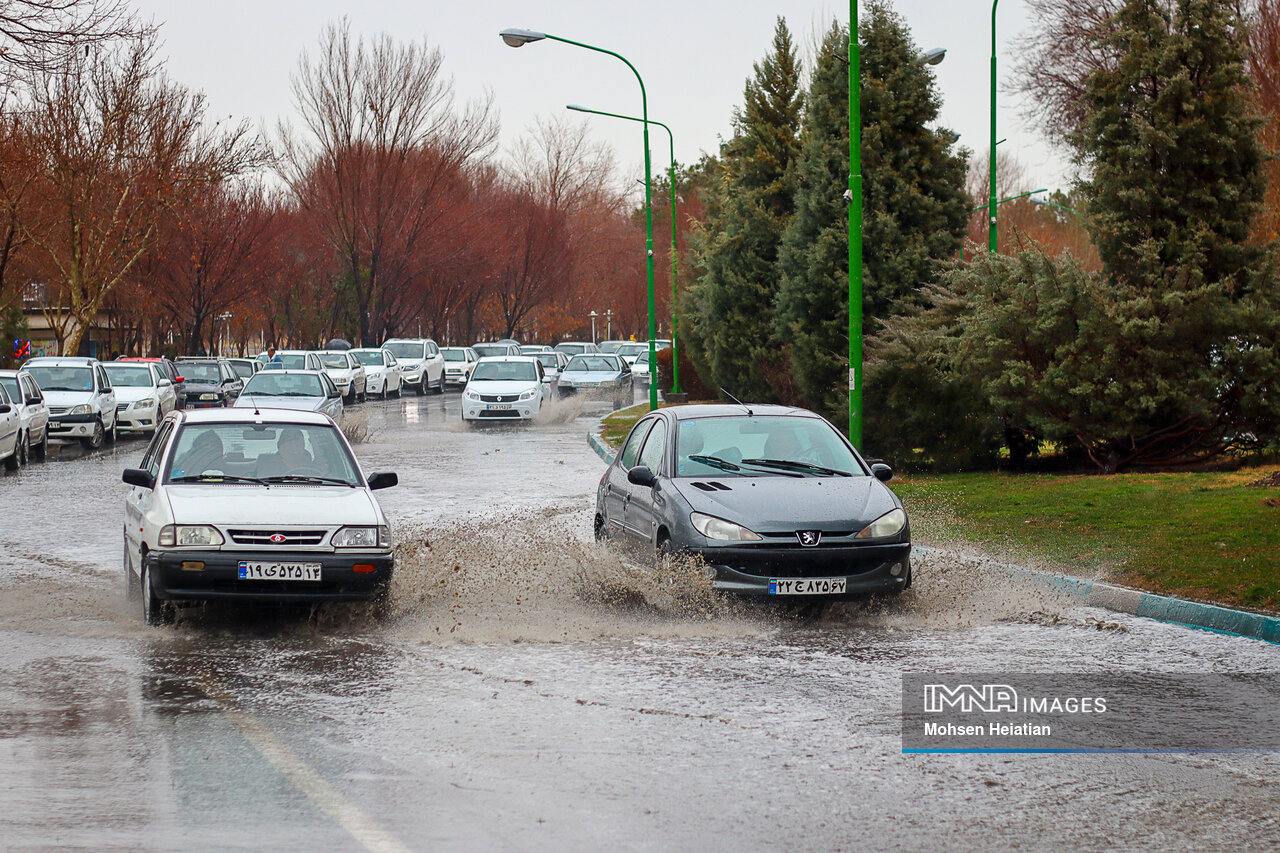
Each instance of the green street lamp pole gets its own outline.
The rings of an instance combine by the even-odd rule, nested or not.
[[[668,133],[670,150],[670,212],[672,236],[671,245],[672,304],[671,308],[672,342],[673,355],[672,360],[673,382],[672,393],[681,393],[678,368],[679,347],[677,302],[678,296],[677,278],[678,272],[678,258],[675,185],[676,181],[676,163],[674,155],[674,136],[668,125],[655,120],[649,120],[649,123],[663,128]],[[570,104],[565,107],[570,110],[638,122],[643,121],[642,118],[590,109],[578,104]]]
[[[997,251],[997,178],[996,133],[997,129],[996,110],[996,10],[999,0],[993,0],[991,21],[990,92],[990,127],[989,202],[988,206],[989,216],[989,251],[994,255]]]
[[[1040,193],[1048,192],[1048,188],[1041,188],[1007,197],[996,201],[996,205],[1023,198]],[[989,204],[984,204],[971,209],[972,212],[989,208]],[[1034,199],[1031,200],[1036,203],[1049,203]]]
[[[862,194],[860,114],[860,48],[858,36],[858,17],[857,0],[850,0],[849,61],[849,119],[848,256],[849,289],[848,298],[848,344],[849,360],[848,373],[849,439],[855,448],[861,449],[863,433],[862,408],[863,343],[862,338],[863,313],[862,226]]]
[[[609,55],[621,60],[634,74],[640,86],[642,98],[642,119],[644,150],[645,174],[646,256],[649,339],[649,357],[651,365],[655,364],[655,343],[657,331],[654,279],[651,195],[651,167],[646,90],[642,79],[634,65],[620,54],[606,49],[541,32],[515,28],[502,30],[499,35],[508,46],[519,47],[532,42],[549,39]],[[656,381],[650,381],[650,411],[658,407]]]

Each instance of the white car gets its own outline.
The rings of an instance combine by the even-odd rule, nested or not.
[[[549,382],[538,359],[526,356],[500,356],[479,359],[462,394],[462,421],[499,420],[526,420],[535,417],[550,394]]]
[[[392,353],[400,363],[405,385],[414,389],[421,395],[431,389],[438,393],[444,392],[445,376],[445,360],[436,343],[429,339],[390,339],[381,346]]]
[[[560,373],[564,370],[570,360],[568,356],[563,353],[548,349],[546,352],[533,353],[531,357],[537,358],[543,367],[544,373],[553,388],[557,385]]]
[[[378,348],[362,348],[349,351],[361,364],[366,372],[368,394],[379,394],[384,400],[389,396],[400,398],[404,384],[403,374],[397,359],[390,351]]]
[[[173,621],[177,602],[248,599],[307,602],[372,599],[384,595],[395,565],[387,521],[372,491],[397,484],[395,473],[364,474],[341,430],[323,413],[234,408],[172,412],[161,424],[137,468],[126,469],[121,479],[131,487],[126,498],[123,563],[128,597],[141,600],[143,615],[149,625]]]
[[[24,462],[24,448],[21,415],[11,399],[5,386],[0,383],[0,456],[6,470],[17,471]]]
[[[630,341],[621,345],[614,350],[613,354],[623,358],[629,365],[633,365],[637,358],[643,355],[647,356],[649,349],[648,342],[631,342]]]
[[[447,385],[465,386],[480,357],[478,353],[471,347],[445,347],[440,350],[445,360],[445,380]]]
[[[232,408],[273,409],[288,409],[321,412],[336,420],[340,419],[344,410],[342,394],[325,372],[310,370],[263,370],[252,377],[234,403]]]
[[[100,448],[104,441],[113,442],[117,435],[117,399],[108,377],[101,363],[96,358],[55,356],[33,358],[24,363],[22,370],[35,378],[42,391],[49,410],[48,432],[50,438],[79,440],[87,449]]]
[[[120,362],[109,362],[103,365],[116,393],[119,430],[153,433],[164,416],[177,408],[177,395],[171,380],[162,374],[160,366],[154,363]]]
[[[26,464],[28,458],[43,462],[47,456],[48,436],[48,410],[38,384],[32,376],[22,371],[0,370],[0,386],[4,387],[20,417],[23,442],[19,450],[19,464]]]
[[[648,385],[652,380],[652,376],[656,374],[656,370],[651,370],[649,356],[647,351],[631,362],[631,370],[634,383]]]
[[[349,403],[365,400],[367,395],[367,373],[360,360],[346,350],[329,350],[318,352],[325,371]]]
[[[265,352],[259,354],[256,359],[262,362],[262,370],[323,370],[324,367],[317,352],[308,350],[279,350],[274,354],[278,361],[272,361]]]

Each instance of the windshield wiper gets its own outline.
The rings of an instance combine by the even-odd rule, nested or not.
[[[244,482],[262,485],[267,485],[266,481],[258,478],[225,474],[203,473],[194,475],[187,475],[170,479],[170,483],[209,482]]]
[[[350,482],[340,479],[320,476],[291,474],[292,475],[279,475],[262,478],[264,483],[307,483],[341,485],[350,487],[356,485]]]
[[[787,470],[810,472],[814,473],[850,477],[850,473],[807,463],[784,460],[761,458],[743,459],[744,463],[767,467],[781,468]]]
[[[718,457],[702,455],[691,455],[687,458],[691,461],[698,462],[718,469],[729,471],[737,471],[741,470],[741,466]]]

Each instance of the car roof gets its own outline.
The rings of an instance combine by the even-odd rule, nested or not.
[[[323,371],[296,368],[292,369],[279,369],[268,371],[273,375],[306,375],[317,376],[328,375]],[[260,373],[254,376],[261,375],[261,370]]]
[[[315,350],[305,349],[277,349],[276,354],[304,354],[316,352]]]
[[[218,357],[183,357],[179,360],[182,364],[219,363],[225,359]]]
[[[167,359],[163,357],[136,357],[122,356],[115,359],[115,361],[126,362],[146,362],[153,363],[166,361]]]
[[[332,425],[333,421],[324,413],[295,409],[259,408],[242,407],[233,408],[184,409],[176,412],[183,423],[255,423],[260,422]]]
[[[72,356],[42,356],[29,359],[21,367],[27,367],[32,365],[41,366],[89,366],[100,363],[98,359],[90,357]]]
[[[514,355],[505,355],[501,356],[493,356],[483,357],[479,359],[478,363],[507,362],[534,363],[538,360],[532,356],[522,355],[518,356]]]
[[[747,404],[745,410],[743,405],[718,403],[706,403],[667,407],[660,410],[678,419],[689,419],[711,417],[746,417],[748,409],[752,416],[788,416],[820,418],[816,413],[802,408],[773,404]]]

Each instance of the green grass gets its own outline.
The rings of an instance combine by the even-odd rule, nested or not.
[[[906,477],[890,483],[908,508],[916,541],[965,541],[981,545],[986,552],[1013,561],[1026,559],[1078,575],[1101,574],[1112,580],[1160,593],[1275,611],[1280,610],[1280,489],[1247,486],[1277,469],[1272,466],[1225,473],[1127,474],[1107,476],[1019,475],[988,473]]]
[[[624,409],[618,410],[602,419],[601,438],[615,450],[619,447],[636,422],[642,417],[649,412],[649,404],[645,402]],[[667,404],[661,403],[658,408],[664,408]]]

